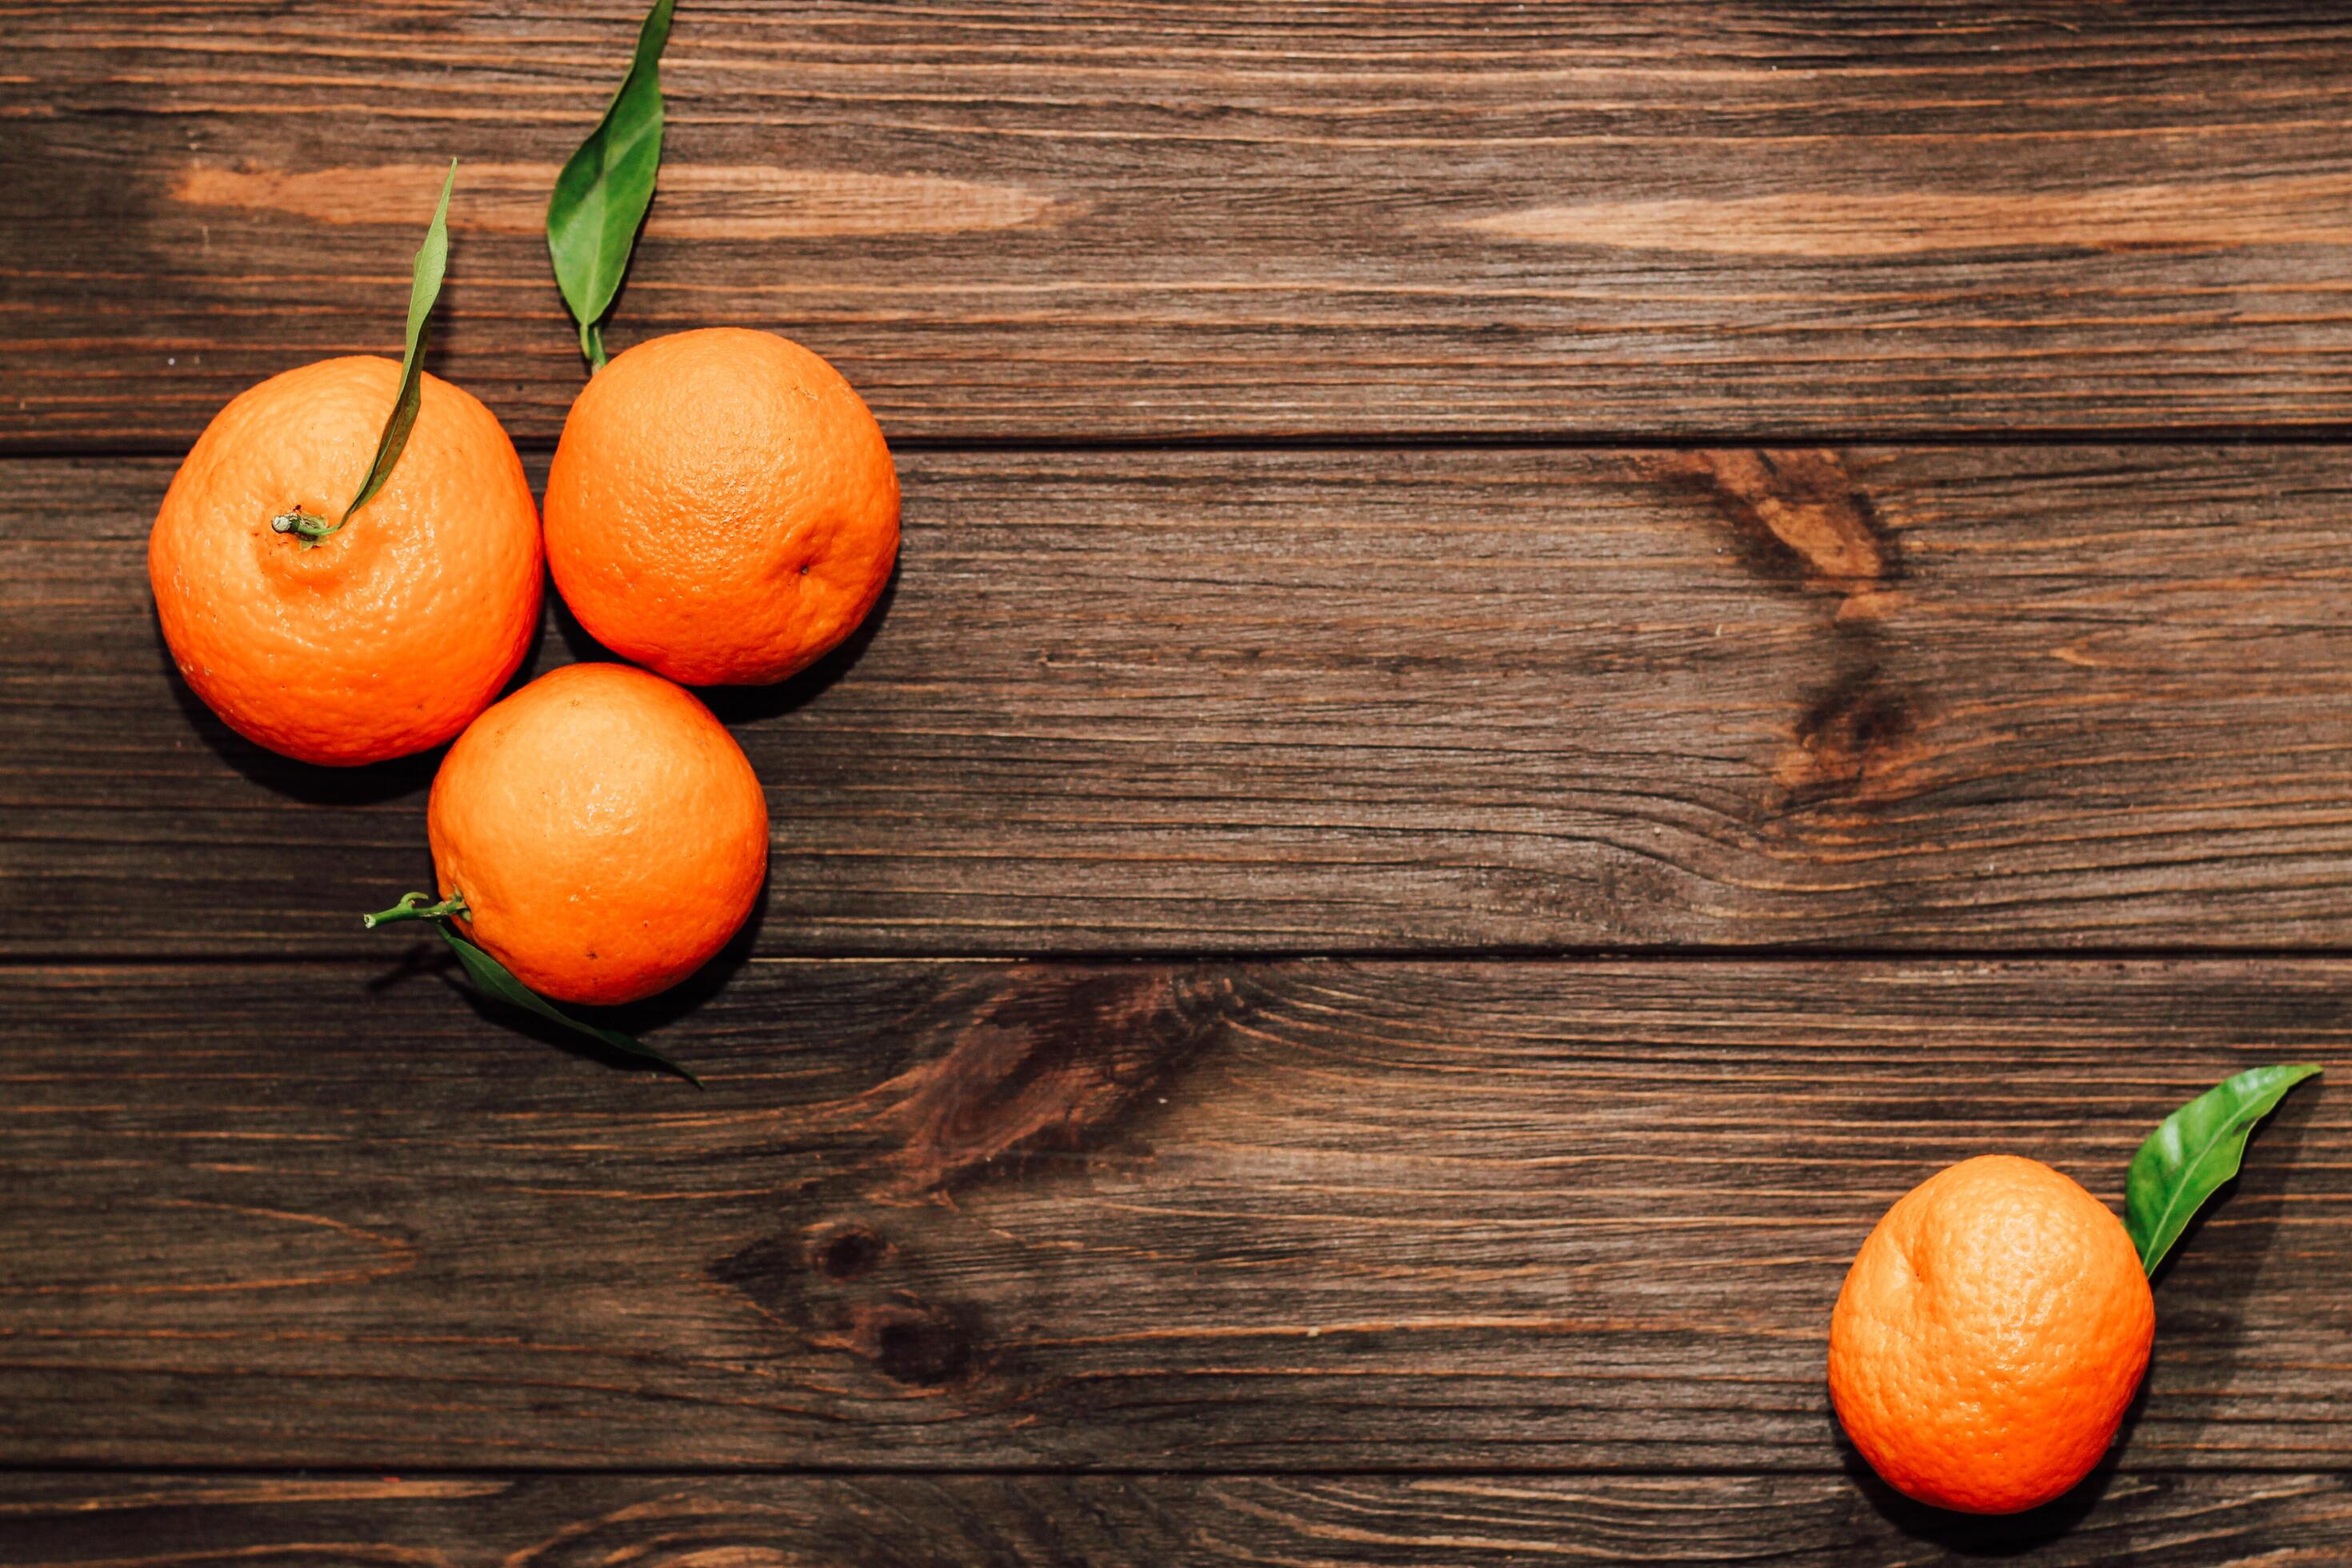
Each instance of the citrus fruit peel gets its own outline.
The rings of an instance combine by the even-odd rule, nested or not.
[[[2014,1155],[1982,1155],[1943,1169],[1894,1204],[1862,1245],[1837,1299],[1829,1338],[1828,1379],[1835,1413],[1854,1447],[1885,1482],[1916,1500],[1960,1512],[2013,1514],[2053,1501],[2084,1480],[2108,1450],[2147,1371],[2156,1326],[2150,1278],[2197,1212],[2236,1173],[2250,1131],[2296,1085],[2322,1070],[2315,1066],[2261,1067],[2232,1077],[2175,1111],[2143,1142],[2129,1169],[2125,1220],[2061,1172]]]

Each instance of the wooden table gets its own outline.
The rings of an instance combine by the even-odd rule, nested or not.
[[[425,758],[345,774],[287,764],[233,738],[169,674],[150,613],[142,542],[178,453],[236,390],[299,362],[395,345],[407,258],[444,159],[464,160],[436,369],[488,401],[540,472],[581,373],[537,234],[546,183],[618,78],[638,0],[17,0],[0,5],[0,1561],[10,1563],[2330,1563],[2352,1558],[2352,1119],[2341,1084],[2300,1093],[2160,1283],[2156,1364],[2116,1458],[2078,1495],[2022,1521],[1968,1522],[1907,1505],[1860,1468],[1827,1409],[1822,1344],[1845,1262],[1889,1200],[1947,1161],[1997,1149],[2044,1157],[2108,1197],[2155,1119],[2244,1065],[2352,1058],[2352,40],[2314,7],[1048,4],[687,3],[669,54],[670,165],[613,339],[727,321],[782,330],[828,354],[874,404],[906,480],[904,565],[871,634],[802,681],[718,698],[770,788],[774,868],[757,929],[701,979],[628,1016],[709,1074],[708,1092],[565,1054],[470,1000],[424,945],[352,918],[425,879]],[[594,653],[556,612],[534,668]]]

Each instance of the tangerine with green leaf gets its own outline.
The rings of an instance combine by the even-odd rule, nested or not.
[[[425,749],[450,739],[488,705],[519,667],[538,625],[542,561],[536,508],[515,449],[494,415],[467,393],[422,372],[425,333],[446,267],[453,166],[414,267],[404,358],[342,357],[281,373],[237,395],[209,423],[173,477],[150,533],[148,564],[160,626],[176,666],[194,691],[232,728],[262,746],[310,763],[357,766]]]
[[[745,922],[764,882],[769,833],[765,795],[738,743],[698,699],[666,679],[631,667],[602,663],[568,666],[541,677],[488,710],[452,745],[433,784],[426,820],[439,891],[461,931],[539,995],[572,1003],[618,1004],[651,994],[681,981],[713,957]]]
[[[1944,1169],[1895,1203],[1864,1241],[1839,1295],[1831,1327],[1827,1375],[1834,1408],[1854,1447],[1886,1482],[1916,1500],[1958,1511],[2008,1514],[2050,1503],[2084,1479],[2109,1447],[2148,1365],[2156,1320],[2149,1280],[2200,1209],[2237,1174],[2250,1132],[2295,1087],[2323,1070],[2307,1064],[2258,1067],[2233,1076],[2170,1113],[2143,1142],[2127,1173],[2124,1219],[2064,1174],[2037,1161],[2009,1155],[1983,1155]]]
[[[549,473],[545,509],[548,558],[560,595],[585,629],[612,650],[685,684],[767,684],[793,675],[846,639],[877,604],[897,559],[900,491],[888,447],[867,405],[823,356],[773,333],[717,327],[654,338],[608,360],[602,336],[654,194],[663,147],[665,110],[659,65],[672,25],[672,0],[656,0],[644,19],[628,70],[599,121],[559,173],[546,213],[549,258],[593,374],[571,408]]]

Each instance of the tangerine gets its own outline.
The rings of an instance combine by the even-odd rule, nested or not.
[[[616,664],[580,664],[554,669],[488,709],[450,747],[430,791],[427,827],[441,896],[463,900],[459,927],[526,984],[554,1000],[602,1005],[630,1001],[669,987],[708,962],[741,928],[764,882],[769,820],[762,789],[737,742],[695,696],[660,676]]]
[[[149,573],[162,633],[188,686],[233,730],[268,749],[310,763],[357,766],[426,749],[449,740],[487,707],[520,665],[536,632],[542,593],[538,512],[516,450],[494,415],[467,392],[427,374],[422,377],[418,415],[389,478],[369,502],[313,544],[272,524],[296,513],[338,520],[363,480],[399,386],[400,366],[382,357],[354,356],[320,362],[272,376],[232,399],[206,426],[175,473],[150,533]]]
[[[897,557],[900,491],[889,450],[871,413],[845,379],[820,355],[770,332],[716,327],[640,342],[598,370],[571,406],[550,471],[545,500],[546,550],[559,593],[584,629],[611,650],[688,685],[775,682],[808,666],[852,633],[877,604]]]
[[[1844,1282],[1832,1321],[1828,1379],[1837,1415],[1860,1452],[1887,1482],[1915,1500],[1980,1515],[2020,1511],[2053,1500],[2084,1479],[2107,1449],[2148,1363],[2154,1327],[2153,1296],[2132,1240],[2112,1211],[2067,1176],[2034,1160],[1998,1154],[1964,1161],[1931,1177],[1893,1205],[1864,1242]]]

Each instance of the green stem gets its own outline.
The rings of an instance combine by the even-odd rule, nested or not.
[[[580,337],[582,351],[591,364],[592,374],[604,367],[608,357],[603,342],[600,325],[593,321],[581,322]]]
[[[391,909],[362,916],[363,927],[372,930],[384,924],[411,920],[440,920],[455,917],[467,917],[470,913],[462,894],[455,892],[448,898],[436,903],[426,903],[430,894],[412,892],[405,895]]]
[[[303,549],[314,548],[343,525],[341,521],[331,522],[326,519],[308,513],[298,505],[271,519],[270,526],[275,533],[294,535]]]

